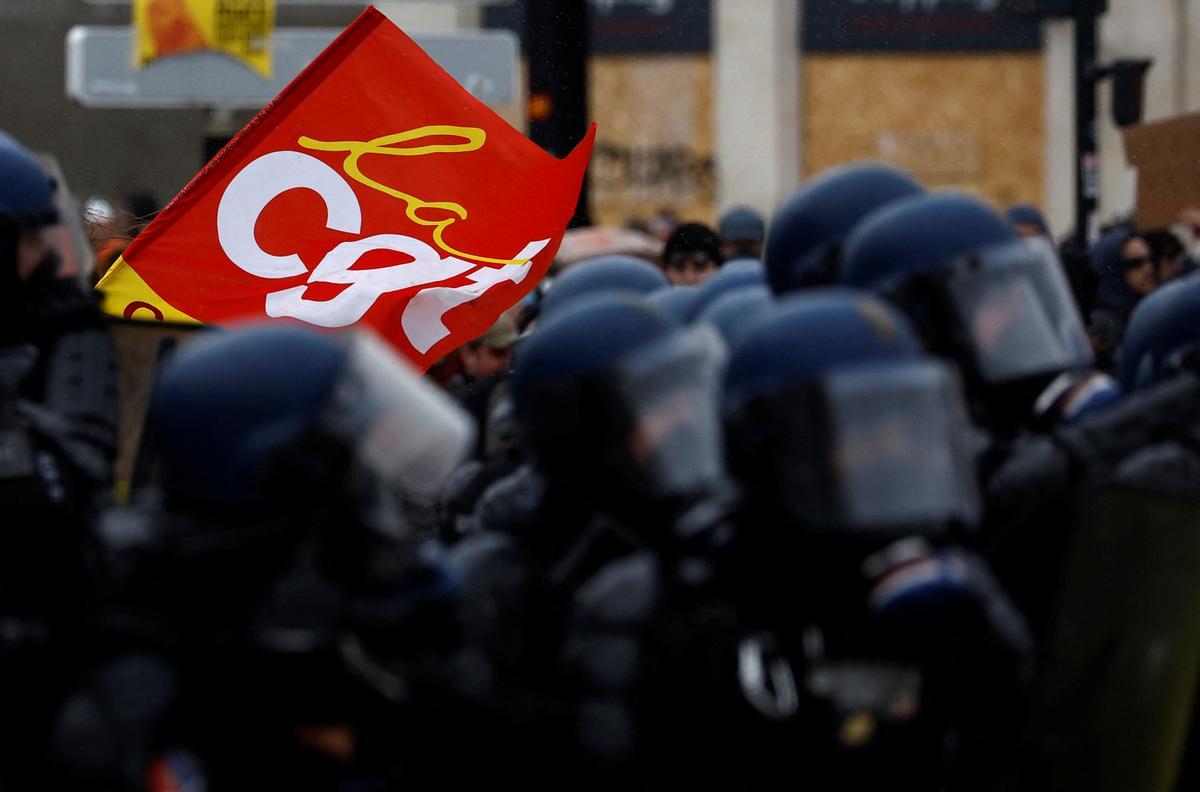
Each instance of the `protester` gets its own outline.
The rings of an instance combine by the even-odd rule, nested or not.
[[[1150,248],[1155,265],[1156,282],[1161,285],[1194,272],[1197,266],[1186,253],[1184,244],[1176,233],[1170,230],[1158,230],[1141,233],[1142,237]]]
[[[703,282],[719,269],[724,262],[720,239],[712,229],[699,223],[686,223],[677,227],[665,244],[662,263],[664,271],[671,283],[678,286],[697,285]]]
[[[1118,227],[1105,233],[1093,246],[1091,252],[1092,268],[1099,277],[1095,305],[1089,317],[1088,331],[1099,367],[1106,370],[1112,370],[1130,316],[1140,300],[1152,291],[1157,285],[1155,262],[1148,243],[1126,227]]]
[[[738,258],[761,259],[765,237],[765,225],[761,216],[750,207],[735,207],[723,214],[718,222],[718,232],[722,240],[722,256],[727,262]]]

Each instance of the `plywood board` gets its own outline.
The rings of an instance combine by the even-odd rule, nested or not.
[[[912,172],[929,187],[957,187],[1003,206],[1018,202],[1042,203],[1044,179],[1043,58],[1040,53],[995,53],[991,54],[809,55],[803,63],[802,95],[805,173],[810,174],[837,164],[864,159],[887,161]]]
[[[645,218],[666,207],[688,220],[713,221],[715,209],[715,184],[712,75],[711,59],[708,55],[662,56],[595,56],[590,63],[590,93],[591,117],[598,123],[598,134],[592,162],[592,209],[595,222],[621,226],[635,218]]]

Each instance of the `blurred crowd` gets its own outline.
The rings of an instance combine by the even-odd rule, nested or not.
[[[11,141],[0,146],[0,270],[4,278],[0,484],[7,520],[0,557],[0,788],[147,790],[464,788],[486,782],[528,789],[825,789],[978,790],[1091,788],[1090,777],[1127,747],[1097,739],[1075,765],[1089,704],[1111,694],[1101,669],[1078,678],[1069,712],[1055,706],[1071,613],[1073,574],[1098,494],[1117,486],[1149,501],[1195,499],[1200,487],[1200,276],[1194,275],[1198,211],[1181,208],[1180,227],[1149,232],[1116,224],[1085,251],[1055,248],[1037,208],[1018,205],[1004,213],[962,193],[928,190],[907,174],[875,163],[848,164],[809,178],[768,221],[746,207],[726,212],[715,229],[662,214],[638,229],[572,231],[550,276],[486,332],[419,376],[368,330],[327,333],[283,323],[199,331],[158,367],[131,496],[114,504],[113,463],[117,442],[116,353],[86,279],[58,278],[53,189],[35,159]],[[1157,746],[1170,762],[1144,771],[1186,790],[1198,777],[1193,670],[1165,721],[1181,725]],[[1161,669],[1178,649],[1167,644],[1123,649],[1152,652]],[[1155,676],[1129,684],[1152,698]],[[96,202],[94,227],[116,215]]]

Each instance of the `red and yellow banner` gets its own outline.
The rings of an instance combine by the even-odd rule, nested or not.
[[[99,284],[107,313],[131,319],[212,323],[255,317],[289,318],[332,329],[365,322],[421,368],[483,332],[532,289],[549,267],[576,205],[595,130],[564,160],[546,153],[469,94],[382,14],[370,7],[197,175],[132,244]]]
[[[270,41],[275,19],[275,0],[133,0],[133,26],[135,31],[134,66],[139,68],[166,56],[205,50],[222,52],[242,62],[265,77],[270,77],[272,67]]]

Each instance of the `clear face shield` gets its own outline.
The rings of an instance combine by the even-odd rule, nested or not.
[[[62,278],[73,278],[86,288],[92,285],[96,268],[96,257],[91,244],[82,209],[67,185],[61,167],[56,158],[43,154],[41,162],[56,184],[54,199],[59,219],[56,224],[47,227],[42,231],[47,243],[59,259],[56,276]]]
[[[437,497],[449,476],[467,456],[473,444],[474,428],[470,419],[452,400],[410,368],[369,331],[359,330],[341,336],[349,354],[347,364],[322,421],[325,429],[353,449],[354,457],[384,482],[418,503],[429,503]]]
[[[885,367],[865,366],[834,374],[825,381],[825,397],[830,419],[830,452],[839,499],[838,508],[848,524],[875,527],[976,522],[979,510],[969,444],[968,419],[955,375],[945,366],[932,360]]]
[[[648,486],[659,495],[678,496],[698,492],[721,479],[724,473],[718,400],[721,380],[726,360],[726,350],[718,334],[709,326],[697,326],[676,332],[661,342],[639,351],[619,366],[617,387],[633,422],[628,442],[628,452]]]
[[[1028,238],[997,245],[950,263],[943,273],[944,288],[953,313],[972,348],[977,375],[990,384],[1000,384],[1092,365],[1093,358],[1090,344],[1055,250],[1042,238]]]
[[[767,417],[776,437],[771,442],[780,452],[779,482],[785,507],[815,529],[890,533],[913,531],[941,533],[950,523],[973,524],[979,515],[966,412],[957,378],[950,368],[936,361],[905,361],[887,365],[869,364],[834,372],[813,385],[776,397]]]

